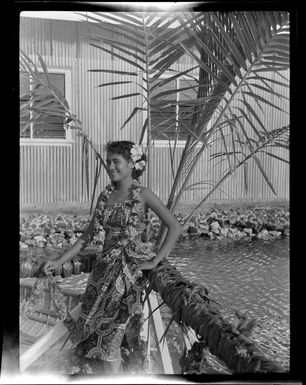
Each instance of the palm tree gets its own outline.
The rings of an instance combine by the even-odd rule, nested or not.
[[[158,131],[169,140],[169,156],[174,159],[178,139],[183,133],[187,139],[176,171],[172,161],[174,178],[167,204],[171,212],[175,209],[184,192],[195,186],[209,185],[210,189],[193,208],[185,221],[185,225],[194,213],[222,183],[242,166],[247,180],[247,163],[254,160],[264,179],[276,195],[274,188],[258,156],[261,153],[287,163],[286,159],[273,154],[273,147],[289,148],[289,126],[274,128],[265,127],[261,114],[254,109],[255,104],[261,112],[265,104],[271,109],[282,110],[272,97],[285,99],[284,95],[276,93],[274,86],[288,87],[288,80],[281,75],[281,71],[289,68],[289,25],[288,14],[281,12],[214,12],[202,13],[178,12],[174,14],[156,13],[103,14],[103,18],[118,22],[111,29],[115,36],[121,36],[123,40],[105,38],[105,33],[110,27],[102,21],[99,14],[87,15],[86,22],[91,18],[97,31],[91,44],[98,49],[114,56],[134,67],[134,71],[122,71],[123,81],[104,84],[100,86],[114,86],[118,84],[133,83],[138,89],[137,93],[115,96],[114,100],[140,96],[143,102],[132,110],[122,128],[140,111],[145,111],[147,115],[139,140],[142,145],[146,133],[147,141],[146,146],[149,163],[151,159],[152,135]],[[158,292],[174,314],[174,319],[184,327],[192,327],[205,341],[212,353],[224,360],[228,367],[235,372],[282,371],[279,367],[268,360],[252,342],[223,320],[219,312],[211,304],[204,289],[187,281],[165,260],[149,275],[150,287]],[[193,172],[203,153],[213,143],[219,143],[219,149],[213,156],[228,165],[224,173],[214,184],[203,181],[188,185]],[[104,161],[84,131],[81,122],[70,111],[65,101],[46,81],[43,85],[49,97],[57,101],[59,112],[73,128],[77,128],[84,139],[84,157],[88,156],[88,145],[95,151],[97,161],[94,191]],[[32,119],[39,119],[39,114],[48,113],[47,105],[41,101],[41,97],[33,88],[31,96],[32,102],[37,97],[40,104],[28,102],[23,111],[31,111]],[[166,80],[161,77],[185,53],[197,64],[183,71],[175,71]],[[163,86],[184,75],[196,81],[189,86],[165,91]],[[23,69],[31,72],[36,82],[42,84],[34,64],[26,54],[22,52],[21,63]],[[165,97],[182,92],[194,88],[197,96],[186,101],[165,101]],[[185,115],[169,119],[165,112],[170,106],[186,107]],[[88,71],[118,73],[118,71],[96,68]],[[166,230],[161,227],[158,242],[163,238]],[[156,114],[160,117],[158,124],[151,118]],[[147,185],[151,184],[150,162]],[[161,126],[174,129],[160,131]],[[104,43],[110,45],[113,50],[106,48]],[[198,78],[193,76],[198,68]],[[265,92],[266,98],[262,96],[261,91]]]
[[[143,98],[143,104],[136,106],[123,124],[122,128],[140,111],[146,111],[147,117],[142,128],[139,143],[142,143],[146,132],[149,163],[148,172],[148,186],[151,187],[150,155],[153,133],[160,132],[162,126],[162,137],[169,141],[169,153],[174,178],[166,206],[173,212],[184,192],[191,188],[210,185],[210,189],[186,218],[185,226],[194,213],[224,181],[242,166],[245,173],[246,189],[248,180],[247,167],[250,161],[254,161],[262,176],[276,196],[276,192],[258,155],[261,154],[288,163],[286,158],[275,155],[270,149],[280,147],[289,150],[289,125],[277,128],[265,127],[261,113],[264,106],[287,113],[272,99],[287,100],[286,96],[276,92],[274,85],[289,87],[288,80],[281,75],[281,71],[289,69],[289,28],[288,14],[280,12],[260,12],[198,13],[178,12],[174,14],[150,13],[108,14],[103,12],[103,18],[120,23],[111,27],[116,39],[105,39],[102,34],[110,28],[99,19],[99,15],[86,15],[86,20],[95,20],[94,28],[103,33],[91,35],[94,47],[117,57],[135,67],[135,71],[124,75],[138,88],[138,92],[113,97],[112,100],[124,99],[139,95]],[[200,181],[192,185],[187,185],[203,153],[213,141],[218,148],[225,148],[213,155],[222,162],[227,162],[227,168],[217,181],[211,184],[206,181]],[[196,65],[182,71],[173,71],[172,66],[183,54],[189,55]],[[164,90],[165,86],[174,80],[186,76],[197,82],[186,87]],[[176,171],[173,160],[177,149],[176,144],[182,134],[187,139]],[[167,97],[190,90],[195,90],[193,99],[178,101],[168,101]],[[178,104],[184,114],[169,118],[168,109]],[[142,76],[143,84],[130,79],[140,72]],[[107,83],[102,86],[125,84],[127,79],[120,82]],[[166,78],[160,77],[170,69],[174,74]],[[113,72],[105,69],[90,69],[91,72]],[[103,43],[110,45],[115,51],[110,51]],[[198,79],[193,76],[198,67]],[[255,110],[254,105],[258,107],[260,114]],[[121,43],[116,37],[122,37]],[[159,120],[153,119],[158,114]]]

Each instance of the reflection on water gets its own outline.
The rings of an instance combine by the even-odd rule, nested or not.
[[[289,329],[289,318],[290,314],[289,301],[289,239],[284,239],[271,242],[258,241],[223,244],[196,239],[180,242],[168,258],[171,263],[186,277],[191,281],[202,283],[209,289],[211,297],[218,301],[222,306],[222,315],[232,323],[236,323],[234,311],[248,311],[250,317],[257,317],[257,327],[253,330],[252,338],[257,341],[269,357],[283,365],[289,371],[289,344],[290,340]]]

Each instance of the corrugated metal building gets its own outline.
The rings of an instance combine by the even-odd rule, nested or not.
[[[114,56],[109,55],[94,47],[90,46],[88,37],[92,32],[86,23],[62,20],[28,18],[20,17],[20,47],[37,63],[36,54],[40,54],[46,63],[50,72],[64,74],[65,95],[71,107],[71,111],[81,120],[86,131],[97,149],[101,151],[108,140],[130,140],[137,141],[145,117],[139,112],[121,131],[120,128],[137,102],[137,97],[124,100],[110,101],[111,97],[133,92],[133,86],[128,85],[107,87],[97,87],[102,83],[122,80],[120,76],[89,72],[88,69],[108,69],[129,70],[128,64],[124,64]],[[22,138],[20,142],[20,207],[28,207],[47,204],[68,205],[89,203],[90,198],[81,184],[82,161],[81,163],[82,141],[72,129],[66,137],[61,139],[29,138]],[[242,170],[238,170],[236,174],[228,180],[210,197],[210,201],[225,202],[248,200],[289,200],[289,167],[284,163],[265,157],[261,157],[263,164],[269,175],[278,195],[275,197],[264,179],[259,176],[258,168],[251,162],[248,168],[250,182],[248,192],[244,192],[244,179]],[[165,145],[156,141],[152,153],[152,190],[163,200],[167,199],[170,189],[171,176],[169,154]],[[224,164],[210,160],[210,154],[217,150],[213,147],[204,153],[189,183],[205,180],[215,181],[222,175]],[[289,114],[283,114],[278,111],[273,113],[266,108],[263,120],[269,129],[281,127],[289,123]],[[191,190],[183,194],[182,201],[187,202],[200,199],[203,195],[203,190]],[[93,153],[89,159],[90,185],[92,186],[95,170],[95,159]],[[97,192],[101,191],[108,181],[106,172],[102,169]],[[189,57],[183,56],[175,68],[182,69],[191,64]],[[285,150],[273,150],[277,156],[285,156]],[[288,89],[283,89],[276,85],[277,92],[288,93]],[[176,164],[183,148],[180,147],[176,155]],[[286,108],[289,113],[289,103]]]

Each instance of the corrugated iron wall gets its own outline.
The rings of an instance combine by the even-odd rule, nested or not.
[[[110,69],[129,70],[128,65],[93,47],[88,44],[88,34],[93,32],[88,30],[86,24],[69,21],[46,20],[21,18],[20,31],[20,47],[35,60],[35,53],[40,53],[49,67],[67,69],[71,71],[71,109],[83,123],[84,130],[88,133],[96,148],[102,151],[107,141],[125,139],[137,141],[143,121],[143,117],[140,112],[122,131],[120,128],[135,105],[141,105],[142,101],[139,96],[128,100],[110,101],[111,97],[133,92],[133,88],[129,85],[109,87],[97,87],[102,83],[122,80],[119,75],[110,75],[88,72],[89,69]],[[62,146],[34,145],[20,145],[20,205],[52,203],[67,203],[88,202],[90,198],[81,184],[82,163],[81,159],[82,145],[81,138],[73,132],[73,143]],[[250,163],[249,168],[249,192],[245,195],[242,169],[240,170],[209,198],[212,200],[227,199],[269,199],[274,197],[266,182],[259,176],[257,167]],[[152,154],[152,171],[153,189],[163,200],[167,199],[172,179],[168,149],[155,147]],[[263,163],[270,176],[278,194],[278,198],[289,199],[289,165],[262,156]],[[210,160],[210,155],[215,149],[211,148],[204,154],[194,172],[189,184],[201,181],[216,181],[224,171],[224,166]],[[265,124],[276,128],[288,123],[288,118],[279,113],[273,113],[267,108],[265,114]],[[192,190],[184,193],[182,200],[199,200],[208,189],[203,190]],[[95,166],[95,156],[90,151],[89,164],[91,186],[94,178]],[[103,168],[97,192],[108,182]],[[182,68],[191,59],[183,57],[178,65]],[[183,148],[177,148],[176,163],[177,165]],[[283,150],[274,153],[279,156],[283,156]],[[282,89],[277,91],[283,93],[287,91]]]

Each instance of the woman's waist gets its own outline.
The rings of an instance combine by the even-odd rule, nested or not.
[[[155,250],[155,245],[150,242],[142,242],[141,236],[130,239],[122,237],[121,234],[113,233],[107,237],[106,235],[103,246],[103,252],[104,254],[114,249],[119,249],[123,251],[124,250],[128,257],[139,258],[151,259],[156,255]]]

